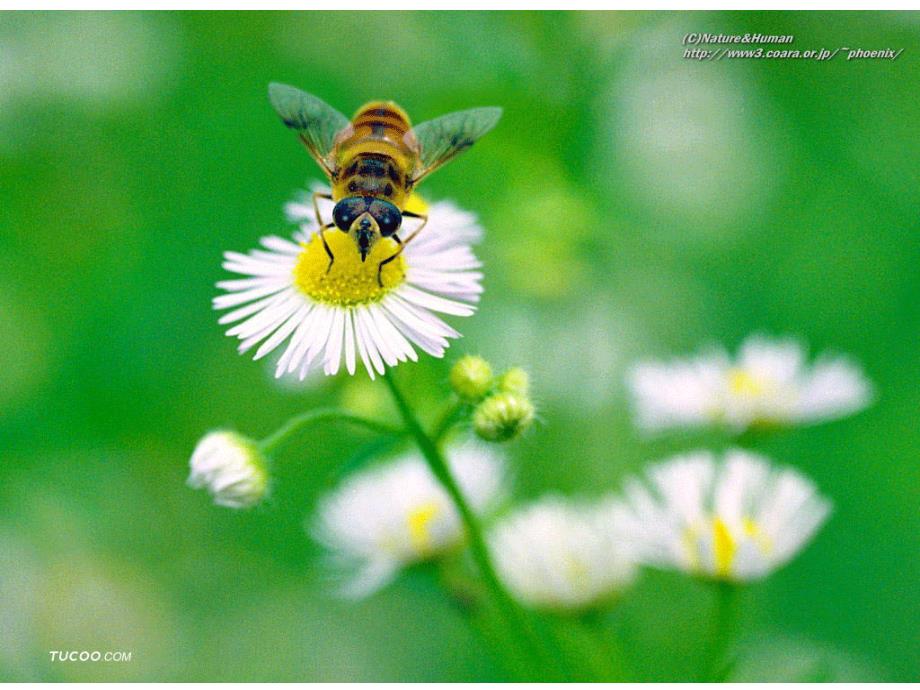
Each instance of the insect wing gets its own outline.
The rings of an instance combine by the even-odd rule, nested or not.
[[[417,147],[419,151],[419,163],[413,176],[413,184],[417,182],[470,147],[479,139],[495,127],[502,113],[502,109],[497,107],[484,107],[451,113],[417,125],[406,135],[408,143]]]
[[[302,140],[315,160],[331,175],[328,157],[334,146],[336,135],[349,125],[349,120],[342,114],[319,98],[294,87],[272,82],[269,86],[269,98],[272,105],[286,126],[298,132]]]

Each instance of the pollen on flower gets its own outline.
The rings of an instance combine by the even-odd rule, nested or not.
[[[315,301],[340,306],[352,306],[378,302],[392,290],[404,282],[406,275],[406,262],[403,254],[384,265],[378,283],[378,267],[380,263],[397,252],[400,246],[391,238],[383,238],[376,242],[363,263],[355,241],[343,232],[333,230],[325,232],[325,238],[335,258],[331,266],[321,238],[315,233],[308,243],[302,243],[303,249],[293,270],[294,284],[303,293]]]

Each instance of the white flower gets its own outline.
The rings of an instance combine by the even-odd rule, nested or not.
[[[607,514],[597,507],[569,502],[553,495],[517,511],[497,524],[488,537],[499,575],[515,598],[527,605],[550,609],[584,609],[611,599],[633,581],[636,568],[628,549],[611,527]]]
[[[312,202],[290,202],[285,209],[290,220],[301,225],[291,241],[272,235],[261,240],[262,247],[245,254],[226,252],[224,268],[248,277],[216,284],[228,293],[213,299],[215,309],[235,308],[218,321],[222,324],[236,323],[226,334],[240,339],[239,352],[245,352],[260,343],[253,359],[259,359],[287,343],[276,365],[276,377],[296,372],[302,380],[313,366],[321,366],[328,376],[338,372],[342,364],[353,375],[358,355],[371,378],[402,361],[417,359],[415,346],[435,357],[442,357],[450,339],[460,335],[434,313],[470,316],[481,293],[479,263],[470,246],[483,234],[474,217],[445,201],[427,207],[416,197],[412,197],[407,208],[417,212],[427,210],[430,219],[421,233],[407,245],[400,257],[384,265],[378,283],[378,266],[399,248],[391,238],[380,239],[362,262],[355,241],[335,227],[323,233],[336,259],[331,267],[317,230]],[[331,219],[331,201],[320,205],[324,220]],[[407,220],[399,235],[404,236],[414,228]]]
[[[752,336],[744,342],[734,360],[725,352],[717,350],[674,361],[640,363],[629,372],[628,381],[639,425],[648,431],[674,427],[691,427],[722,423],[737,431],[753,426],[768,426],[818,422],[848,415],[865,407],[872,399],[872,388],[857,365],[842,357],[821,356],[811,365],[806,364],[804,347],[793,339],[771,341],[759,336]]]
[[[235,508],[248,508],[260,502],[266,494],[268,486],[267,462],[258,449],[254,441],[234,432],[222,430],[209,433],[198,442],[190,461],[191,472],[186,484],[195,489],[205,488],[211,493],[217,505]]]
[[[831,503],[820,496],[812,482],[791,468],[773,468],[764,457],[740,450],[730,450],[719,463],[711,453],[704,451],[678,456],[649,468],[646,483],[634,478],[626,481],[623,500],[615,499],[610,503],[610,525],[631,544],[641,561],[653,566],[677,569],[714,578],[736,581],[754,580],[765,576],[787,562],[811,539],[830,513]]]
[[[436,557],[461,545],[465,535],[461,520],[450,498],[418,454],[411,454],[346,478],[342,485],[320,502],[314,536],[330,550],[333,558],[341,568],[355,570],[355,574],[341,589],[342,595],[354,597],[366,596],[388,583],[402,566]],[[503,493],[503,463],[499,457],[482,446],[469,443],[448,450],[448,463],[452,474],[474,511],[482,513],[491,508]]]

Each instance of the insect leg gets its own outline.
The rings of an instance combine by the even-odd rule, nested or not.
[[[334,261],[334,256],[324,236],[324,231],[329,228],[334,227],[334,223],[325,224],[322,219],[319,209],[317,199],[322,198],[332,200],[332,195],[319,192],[312,193],[312,199],[316,218],[319,229],[319,234],[325,250],[329,258],[329,263],[327,267],[326,274],[330,271]]]
[[[408,244],[413,238],[419,234],[426,225],[428,221],[428,214],[419,214],[409,211],[405,211],[401,214],[405,217],[420,218],[422,222],[416,230],[407,238],[403,244]]]
[[[427,223],[428,219],[427,215],[405,211],[402,215],[405,217],[410,217],[423,219],[421,225],[408,236],[406,240],[402,240],[395,234],[391,236],[400,246],[394,254],[380,262],[378,269],[377,279],[379,287],[383,287],[382,278],[381,273],[384,265],[396,259],[403,251],[406,245],[420,233]]]

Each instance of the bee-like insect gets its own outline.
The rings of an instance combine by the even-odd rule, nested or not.
[[[383,265],[399,256],[403,249],[425,226],[428,216],[405,211],[405,204],[414,188],[428,175],[470,147],[496,125],[502,113],[501,108],[487,107],[455,112],[412,127],[405,111],[393,102],[373,101],[362,106],[351,121],[319,98],[288,85],[273,83],[269,87],[270,102],[284,123],[297,132],[311,155],[329,178],[333,194],[313,193],[313,203],[320,234],[331,268],[335,258],[323,234],[325,230],[336,228],[350,235],[355,241],[363,262],[376,242],[383,237],[391,237],[399,246],[395,253],[380,262],[377,275],[380,286]],[[325,223],[319,213],[318,197],[335,201],[332,222]],[[420,218],[420,225],[403,240],[398,234],[404,217]]]

